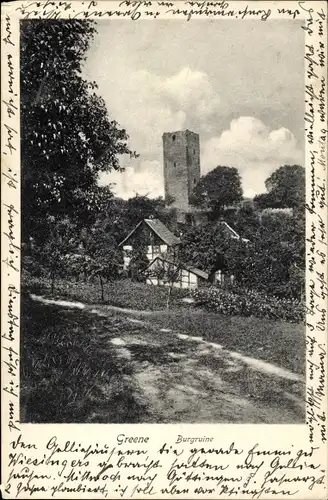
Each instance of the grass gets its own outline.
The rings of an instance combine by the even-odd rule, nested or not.
[[[199,336],[209,341],[221,344],[224,348],[242,353],[252,357],[276,364],[282,367],[301,374],[305,374],[305,330],[304,325],[251,317],[226,316],[197,309],[187,308],[182,308],[178,310],[168,310],[158,313],[154,312],[151,316],[151,320],[164,327],[194,336]]]
[[[168,291],[166,287],[157,287],[129,281],[131,280],[120,280],[104,284],[104,293],[105,299],[103,303],[126,308],[141,310],[165,310]],[[62,280],[57,280],[56,283],[54,297],[80,301],[87,304],[93,304],[101,302],[101,293],[100,286],[96,283],[91,283],[77,282]],[[34,293],[39,293],[49,296],[51,292],[51,286],[49,280],[43,279],[38,280],[28,284],[28,290]],[[171,307],[174,307],[180,299],[188,295],[189,291],[175,288],[172,291]]]
[[[131,365],[126,359],[115,357],[108,341],[122,326],[122,320],[118,318],[103,319],[79,310],[70,310],[39,304],[30,300],[28,296],[22,296],[22,307],[21,348],[22,355],[21,372],[21,422],[74,423],[92,421],[92,414],[98,413],[97,422],[100,422],[99,411],[103,414],[104,422],[120,423],[141,422],[147,410],[134,397],[135,389],[131,384]],[[128,331],[129,325],[123,324],[124,329]]]

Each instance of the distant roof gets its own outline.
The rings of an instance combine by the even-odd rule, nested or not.
[[[293,215],[293,208],[289,208],[285,207],[287,208],[265,208],[260,211],[261,214],[266,214],[264,215],[271,214],[278,214],[285,213],[283,214]]]
[[[189,271],[194,274],[206,280],[208,280],[209,276],[208,273],[205,272],[197,268],[188,266],[181,263],[176,263],[176,264],[170,260],[166,258],[161,255],[158,255],[151,261],[147,267],[149,268],[156,260],[160,260],[176,266]]]
[[[229,224],[225,221],[222,220],[218,222],[218,225],[224,226],[230,233],[232,238],[240,240],[244,242],[249,242],[249,240],[245,238],[242,238]]]
[[[180,244],[180,239],[173,234],[159,219],[145,219],[140,221],[137,225],[119,245],[120,246],[124,244],[132,235],[141,224],[144,223],[165,243],[169,246],[174,246]]]

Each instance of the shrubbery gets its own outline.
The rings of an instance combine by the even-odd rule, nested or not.
[[[256,291],[240,289],[236,290],[227,290],[215,287],[193,290],[191,294],[197,305],[202,306],[207,310],[220,313],[225,315],[254,316],[260,318],[277,319],[296,323],[302,322],[304,314],[304,307],[302,302],[296,299],[279,298],[274,296],[270,296]]]

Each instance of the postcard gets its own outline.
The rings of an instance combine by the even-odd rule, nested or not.
[[[206,498],[324,500],[327,496],[327,6],[324,1],[37,1],[4,2],[1,13],[2,77],[1,85],[2,279],[2,471],[1,490],[3,498],[185,499]]]

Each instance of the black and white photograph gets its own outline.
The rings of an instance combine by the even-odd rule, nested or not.
[[[122,19],[76,20],[25,19],[20,21],[20,136],[21,158],[21,252],[20,421],[24,423],[147,424],[305,424],[305,256],[304,33],[300,21],[197,19],[188,22],[178,19],[133,22]]]

